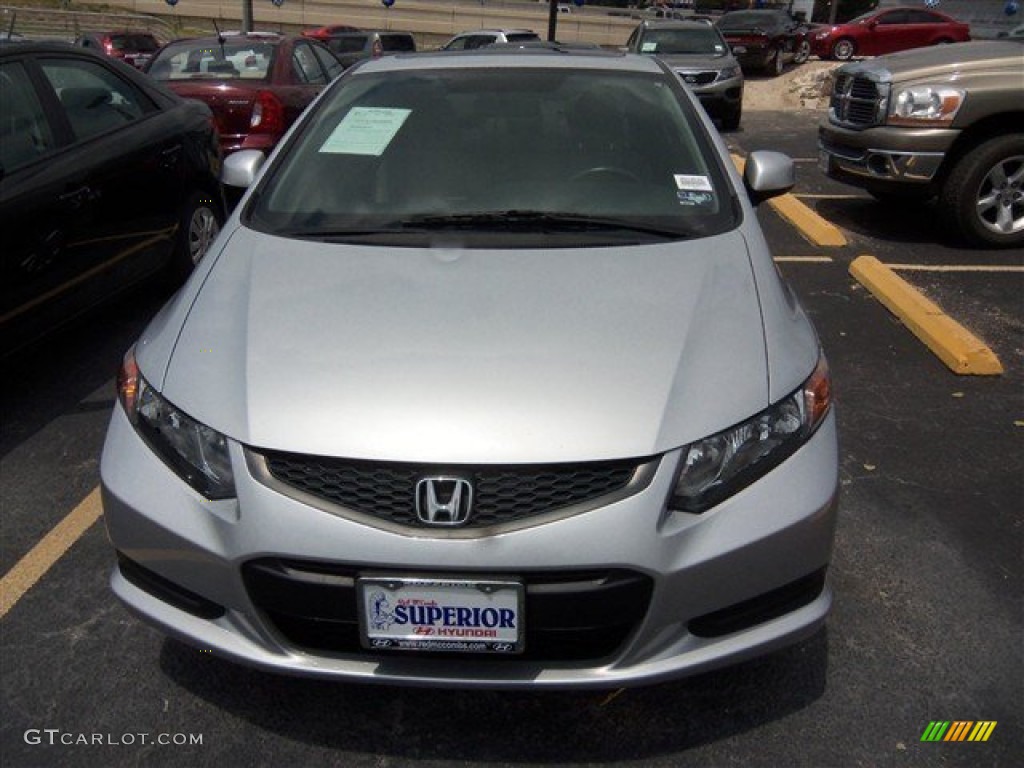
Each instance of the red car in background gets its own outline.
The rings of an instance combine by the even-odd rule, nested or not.
[[[933,45],[970,41],[970,29],[968,25],[936,11],[914,7],[898,7],[867,13],[844,24],[817,28],[811,35],[811,53],[825,59],[848,60],[854,56],[876,56],[909,49]]]
[[[219,132],[222,151],[226,154],[243,149],[256,149],[269,152],[304,109],[329,82],[342,72],[342,66],[336,56],[318,41],[300,36],[288,37],[263,33],[214,36],[173,41],[158,51],[146,70],[151,77],[163,83],[180,96],[200,100],[210,106]]]
[[[810,56],[810,45],[808,39],[811,27],[784,9],[754,9],[731,11],[721,16],[715,25],[725,39],[744,71],[757,70],[776,76],[781,75],[786,65],[790,63],[797,65],[804,63]]]
[[[304,30],[301,33],[302,36],[323,41],[325,41],[336,35],[361,31],[360,28],[349,25],[328,25]]]

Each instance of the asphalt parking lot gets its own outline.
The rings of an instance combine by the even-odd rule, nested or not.
[[[946,242],[929,207],[893,210],[823,177],[816,169],[815,112],[747,113],[742,129],[725,137],[737,155],[771,147],[798,160],[797,199],[843,231],[846,246],[817,246],[767,205],[759,214],[780,268],[817,324],[835,377],[841,432],[842,503],[831,581],[837,600],[827,628],[810,640],[765,658],[673,683],[625,691],[518,693],[428,690],[345,685],[279,677],[245,669],[165,638],[124,611],[106,587],[113,558],[90,495],[97,483],[99,455],[114,396],[112,376],[122,353],[167,296],[155,289],[138,294],[6,365],[0,392],[1,558],[4,614],[0,620],[0,757],[7,766],[153,765],[524,766],[530,765],[799,766],[1016,765],[1024,751],[1022,640],[1024,462],[1024,252],[962,250]],[[988,344],[1005,369],[1001,376],[956,376],[848,273],[852,260],[867,253],[887,264]],[[921,741],[933,721],[996,723],[984,743]],[[45,537],[70,516],[63,541]]]

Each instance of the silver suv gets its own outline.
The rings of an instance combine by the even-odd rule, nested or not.
[[[739,63],[732,53],[729,45],[716,28],[702,22],[674,21],[644,21],[631,33],[625,48],[631,52],[656,56],[666,63],[695,93],[709,115],[720,120],[725,130],[736,130],[741,122],[744,79]]]
[[[464,32],[456,35],[442,46],[440,50],[469,50],[479,48],[497,43],[532,43],[540,40],[538,34],[532,30],[526,29],[481,29]]]

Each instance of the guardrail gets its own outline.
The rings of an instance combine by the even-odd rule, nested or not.
[[[153,34],[163,43],[178,36],[174,27],[162,19],[151,15],[119,13],[105,13],[78,11],[64,11],[46,7],[0,6],[0,30],[33,39],[54,39],[72,41],[81,34],[117,30],[145,31]]]

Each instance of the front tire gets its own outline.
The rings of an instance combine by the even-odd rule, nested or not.
[[[735,109],[729,110],[723,113],[721,120],[722,130],[727,131],[734,131],[738,129],[740,125],[742,112],[742,106],[738,105]]]
[[[223,219],[221,208],[214,195],[203,191],[197,191],[191,195],[182,209],[171,268],[174,275],[178,277],[186,277],[206,254],[220,230]]]
[[[810,59],[811,51],[810,42],[806,39],[801,41],[798,45],[793,64],[797,65],[801,65]]]
[[[939,199],[940,209],[944,217],[970,245],[994,247],[1018,247],[1024,244],[1024,134],[998,136],[988,140],[969,151],[956,162],[944,184]]]
[[[856,47],[852,40],[848,38],[843,38],[838,40],[832,45],[831,52],[832,58],[841,61],[847,61],[851,59],[856,51]]]

